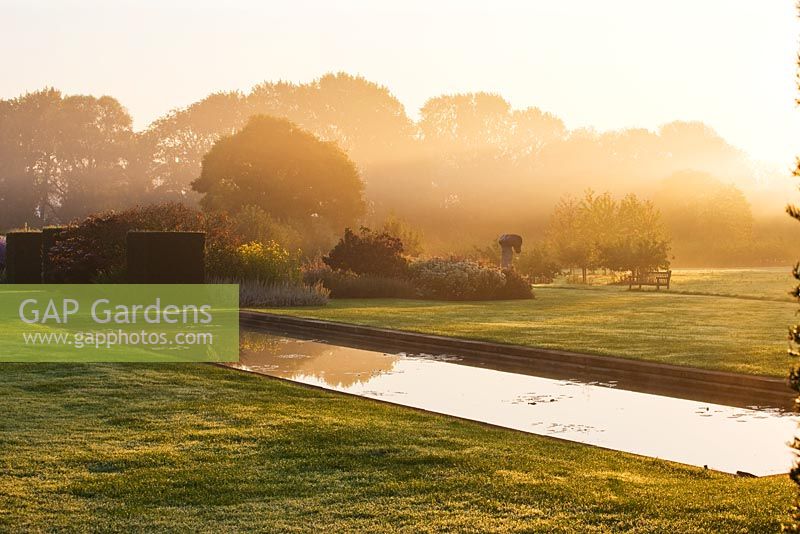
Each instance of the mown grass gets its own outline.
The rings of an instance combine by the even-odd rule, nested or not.
[[[633,291],[617,286],[536,286],[536,300],[480,302],[446,302],[391,299],[333,300],[324,308],[267,309],[269,312],[442,335],[645,360],[758,375],[786,376],[792,362],[787,355],[787,327],[796,321],[797,305],[785,296],[792,283],[786,271],[729,271],[711,273],[699,271],[678,272],[672,291]]]
[[[789,267],[779,268],[695,269],[673,269],[672,274],[670,292],[674,293],[693,294],[791,302],[794,300],[789,294],[790,289],[797,283],[792,276]],[[588,275],[589,285],[570,283],[563,277],[558,279],[552,284],[536,286],[546,288],[564,288],[590,290],[627,290],[627,286],[609,286],[615,277],[600,273]],[[652,287],[647,287],[643,290],[652,290]]]
[[[671,290],[679,292],[764,299],[794,302],[789,292],[797,282],[791,275],[790,268],[755,269],[725,269],[721,270],[705,269],[679,269],[673,271],[672,284]]]
[[[248,531],[401,531],[652,532],[775,532],[791,502],[793,489],[786,476],[757,479],[738,478],[686,466],[509,431],[321,391],[207,365],[84,365],[4,364],[0,380],[0,531],[172,531],[195,532]]]

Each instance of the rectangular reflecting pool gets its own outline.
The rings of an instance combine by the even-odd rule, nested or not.
[[[620,389],[615,383],[546,378],[462,364],[463,359],[455,355],[387,353],[251,331],[242,331],[240,362],[231,366],[248,371],[393,403],[537,434],[733,473],[744,472],[759,476],[787,473],[794,458],[788,444],[794,435],[797,424],[796,415],[777,408],[728,406]]]

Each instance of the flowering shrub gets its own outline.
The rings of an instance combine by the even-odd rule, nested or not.
[[[280,282],[299,282],[301,278],[299,263],[296,257],[276,242],[270,241],[266,243],[254,242],[245,243],[237,247],[231,263],[225,276],[241,281],[258,281],[265,284],[270,284]]]
[[[413,263],[410,267],[411,277],[424,296],[429,298],[453,300],[479,300],[492,299],[504,285],[505,281],[503,274],[499,269],[487,267],[470,260],[434,258]]]
[[[514,271],[502,271],[496,268],[483,265],[474,261],[463,259],[450,259],[434,258],[410,264],[411,279],[425,298],[449,300],[484,300],[522,298],[532,298],[530,283]]]

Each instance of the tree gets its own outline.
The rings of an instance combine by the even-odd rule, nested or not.
[[[800,533],[800,496],[796,495],[794,505],[791,510],[789,523],[783,525],[783,532]],[[790,478],[796,486],[800,488],[800,439],[795,435],[791,445],[796,454],[794,464],[789,474]],[[796,324],[789,329],[789,355],[796,358],[800,357],[800,325]],[[789,374],[789,385],[796,393],[800,394],[800,367],[794,365]],[[788,205],[785,210],[795,220],[800,221],[800,208],[794,205]],[[795,280],[800,282],[800,261],[794,265],[792,273]],[[793,173],[796,178],[800,176],[800,158],[798,156]],[[800,302],[800,283],[790,293]],[[798,59],[798,67],[800,73],[800,59]],[[796,99],[796,104],[800,104],[800,99]],[[795,401],[800,404],[800,396]]]
[[[586,283],[586,272],[592,261],[593,252],[592,239],[586,224],[585,212],[580,203],[570,196],[561,199],[553,210],[548,227],[548,236],[552,247],[559,263],[571,269],[575,267],[581,268],[583,282]]]
[[[661,224],[659,213],[651,202],[639,200],[636,196],[631,194],[618,201],[614,200],[608,192],[598,196],[590,189],[579,202],[568,196],[560,201],[553,213],[548,231],[552,247],[559,261],[565,266],[581,268],[583,283],[587,282],[587,270],[602,267],[615,271],[629,271],[635,273],[668,266],[669,242]]]
[[[397,198],[413,198],[414,204],[393,202],[393,209],[407,219],[425,221],[425,230],[442,242],[478,236],[482,239],[496,234],[502,226],[518,226],[520,218],[530,220],[530,212],[556,201],[557,196],[543,200],[552,188],[547,171],[539,169],[539,156],[544,147],[564,136],[566,128],[559,118],[533,107],[517,111],[500,95],[488,93],[464,93],[438,96],[428,100],[420,111],[418,156],[400,171],[406,176],[397,182],[415,195],[399,192]],[[536,221],[530,226],[538,226],[542,221]]]
[[[600,247],[601,265],[614,271],[630,271],[633,275],[669,266],[668,254],[670,249],[670,242],[666,235],[660,219],[660,214],[651,201],[641,201],[634,194],[629,194],[616,204],[613,227],[615,234],[613,238],[605,241]]]
[[[154,122],[138,139],[142,180],[141,193],[146,201],[197,201],[192,197],[191,182],[199,176],[203,157],[221,137],[232,134],[244,125],[250,115],[247,101],[240,93],[215,93],[183,109],[174,110]]]
[[[696,265],[722,265],[726,262],[737,262],[737,257],[749,257],[753,241],[753,230],[754,220],[749,202],[741,191],[733,185],[726,184],[706,172],[684,171],[672,175],[662,181],[659,189],[653,197],[655,203],[663,215],[665,224],[676,244],[676,255],[686,263],[690,262]]]
[[[254,116],[241,131],[218,140],[203,159],[201,175],[191,184],[194,190],[205,195],[200,202],[204,209],[212,211],[218,210],[235,214],[247,206],[258,206],[280,221],[307,226],[318,218],[332,228],[340,228],[351,224],[364,213],[365,207],[362,196],[363,186],[358,171],[352,161],[335,143],[322,141],[287,120],[266,116]]]
[[[558,263],[551,255],[549,248],[546,243],[539,243],[527,244],[526,242],[525,248],[518,258],[516,264],[516,270],[529,277],[533,283],[551,283],[556,276],[561,272],[561,267]]]
[[[46,89],[0,103],[0,227],[20,226],[27,223],[33,226],[62,222],[97,210],[117,207],[129,201],[131,190],[131,163],[133,155],[132,118],[117,100],[107,96],[97,97],[80,95],[66,96],[53,89]]]
[[[789,328],[789,355],[796,358],[800,358],[800,323]],[[800,533],[800,498],[796,497],[795,503],[791,510],[791,523],[784,525],[784,532]],[[789,386],[800,395],[800,367],[794,366],[791,370],[789,376]],[[800,488],[800,461],[796,460],[789,474],[790,479]],[[786,208],[790,216],[800,222],[800,208],[791,205]],[[793,267],[792,274],[796,281],[800,282],[800,261]],[[795,436],[791,445],[796,453],[800,452],[800,438]],[[800,303],[800,284],[794,287],[791,293]],[[800,157],[794,172],[795,176],[800,176]],[[800,402],[799,396],[796,402]]]
[[[388,235],[399,238],[403,245],[404,253],[413,257],[420,256],[423,251],[423,233],[404,220],[398,217],[394,212],[390,212],[381,225],[380,230]]]

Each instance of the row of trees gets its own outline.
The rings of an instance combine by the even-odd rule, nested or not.
[[[252,115],[263,114],[287,119],[325,141],[334,142],[351,157],[365,182],[366,214],[380,220],[391,212],[420,228],[434,249],[438,244],[485,240],[511,226],[524,235],[538,235],[546,224],[547,214],[560,196],[568,192],[577,193],[598,182],[614,194],[634,191],[645,196],[655,191],[660,179],[684,168],[705,171],[731,179],[747,180],[752,172],[746,157],[703,124],[675,122],[655,132],[636,128],[601,134],[590,130],[568,130],[559,118],[536,108],[514,109],[499,95],[479,93],[432,97],[421,109],[418,121],[412,121],[399,101],[386,88],[347,74],[330,74],[306,84],[263,83],[248,93],[219,93],[163,116],[142,132],[133,132],[129,113],[112,97],[65,96],[51,89],[0,102],[0,227],[57,223],[100,209],[173,200],[193,204],[199,197],[190,184],[200,176],[202,160],[217,140],[241,129]]]
[[[144,185],[134,182],[143,180],[143,174],[136,169],[138,162],[133,146],[132,120],[126,110],[112,97],[69,96],[65,98],[56,90],[45,90],[16,99],[0,101],[0,227],[7,228],[28,224],[34,226],[65,221],[105,207],[122,207],[136,199]]]
[[[580,269],[585,284],[588,270],[601,268],[613,271],[629,271],[635,274],[669,266],[670,242],[663,227],[659,212],[650,201],[642,200],[631,194],[617,201],[608,193],[598,195],[590,190],[580,199],[567,197],[559,201],[552,215],[548,229],[548,240],[560,266]]]

